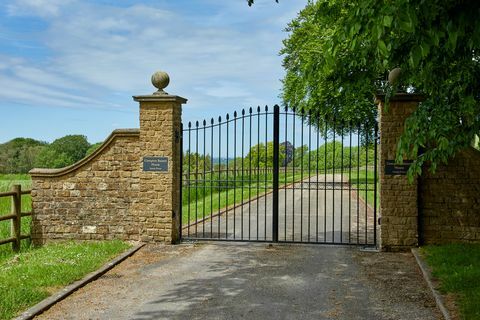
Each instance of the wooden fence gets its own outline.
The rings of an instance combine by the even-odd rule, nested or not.
[[[0,245],[12,243],[12,249],[17,252],[20,248],[21,240],[25,239],[30,238],[30,235],[21,235],[21,218],[27,216],[31,216],[32,212],[21,212],[22,204],[22,195],[31,194],[31,190],[22,191],[20,185],[14,185],[11,191],[9,192],[0,193],[0,198],[5,197],[11,197],[12,202],[11,209],[11,213],[7,215],[0,216],[0,221],[10,220],[12,221],[11,228],[11,237],[6,239],[0,239]]]

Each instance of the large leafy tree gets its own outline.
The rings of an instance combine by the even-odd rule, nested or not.
[[[421,174],[421,164],[427,161],[431,162],[433,170],[439,162],[445,162],[461,148],[470,145],[476,133],[480,132],[480,29],[480,2],[476,0],[435,0],[423,1],[401,0],[365,0],[359,1],[337,0],[319,0],[310,2],[288,26],[289,37],[284,42],[283,54],[286,73],[283,83],[282,97],[286,106],[306,110],[313,118],[328,119],[321,124],[329,126],[333,118],[362,123],[369,127],[373,124],[376,114],[373,97],[378,91],[386,92],[388,98],[396,88],[392,88],[384,81],[389,70],[398,67],[402,69],[400,82],[406,90],[423,94],[425,98],[417,110],[407,121],[405,131],[400,141],[397,156],[399,160],[406,156],[416,160],[409,174]]]
[[[85,155],[90,146],[85,135],[67,135],[54,141],[40,152],[35,161],[35,165],[38,167],[53,168],[61,168],[72,164],[82,159]]]
[[[34,162],[39,153],[44,149],[47,143],[28,138],[15,138],[15,139],[0,145],[0,173],[25,173],[34,167]]]

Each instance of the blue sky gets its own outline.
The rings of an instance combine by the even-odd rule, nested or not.
[[[0,144],[16,137],[29,137],[50,142],[67,134],[85,134],[91,143],[102,141],[116,128],[138,128],[138,104],[132,100],[132,95],[149,94],[155,91],[149,80],[152,73],[160,69],[168,72],[171,80],[166,92],[189,99],[183,110],[183,122],[219,116],[239,109],[279,103],[280,81],[284,73],[278,53],[287,34],[282,30],[306,4],[308,0],[281,0],[278,5],[272,0],[256,0],[254,7],[248,7],[245,0],[157,0],[153,1],[107,0],[3,0],[0,5],[0,107],[2,118],[0,122]]]

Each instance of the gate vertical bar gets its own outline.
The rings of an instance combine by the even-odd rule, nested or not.
[[[278,232],[279,198],[279,136],[279,129],[280,123],[279,119],[280,115],[279,106],[275,104],[274,109],[274,113],[273,136],[273,194],[272,192],[273,200],[273,206],[272,233],[272,242],[278,242]]]
[[[226,117],[226,142],[227,140],[226,147],[226,197],[225,204],[226,210],[225,225],[225,232],[226,230],[225,236],[228,240],[228,214],[229,208],[228,204],[229,188],[230,188],[229,183],[229,142],[230,144],[229,137],[229,122],[230,122],[229,118],[229,114],[227,112]],[[235,207],[235,202],[234,205]]]
[[[198,141],[199,123],[200,122],[196,121],[195,128],[195,142],[196,146],[195,151],[195,199],[195,233],[197,238],[198,236],[198,187],[199,173],[198,169],[199,163],[199,153],[198,146],[199,144]]]
[[[267,203],[268,183],[267,179],[268,169],[268,106],[265,106],[265,160],[264,158],[265,163],[264,180],[265,186],[264,193],[265,191],[264,212],[264,240],[267,240]]]
[[[288,154],[288,143],[287,145],[288,139],[288,107],[285,107],[284,112],[285,110],[285,162],[283,163],[285,171],[284,188],[284,220],[284,241],[287,241],[287,194],[288,196],[287,188],[288,180],[287,176]],[[293,180],[291,181],[294,181],[294,177]]]
[[[180,198],[179,215],[180,216],[179,223],[179,240],[182,241],[182,230],[183,210],[182,211],[183,203],[183,123],[181,123],[180,134],[180,156],[181,172],[179,182],[179,194]]]
[[[365,175],[365,244],[368,244],[368,191],[369,187],[368,186],[368,160],[369,162],[368,155],[369,143],[368,138],[369,132],[366,128],[365,131],[365,152],[366,156]]]
[[[378,133],[378,122],[375,123],[374,142],[374,198],[374,231],[373,229],[374,235],[374,244],[377,248],[377,173],[378,175],[377,168],[377,152],[378,138],[379,140]]]
[[[206,151],[206,121],[204,118],[203,123],[203,154],[204,158],[203,165],[203,193],[205,198],[204,199],[203,203],[202,228],[202,237],[205,238],[205,222],[206,206],[207,198],[206,200],[207,195],[206,190],[206,170],[206,164],[207,160]],[[212,193],[212,190],[210,190],[210,193]]]
[[[187,153],[188,158],[187,163],[188,163],[187,170],[187,184],[188,200],[187,217],[188,215],[187,221],[188,223],[187,236],[190,237],[190,216],[191,188],[190,184],[191,180],[191,130],[191,122],[189,122],[188,125],[188,155]]]
[[[222,178],[221,174],[222,170],[221,151],[221,134],[222,120],[220,116],[219,115],[218,122],[218,205],[219,207],[217,222],[218,238],[221,238],[221,210],[222,206],[221,204]]]
[[[259,238],[259,201],[260,203],[259,195],[260,189],[259,191],[260,179],[260,106],[258,106],[257,109],[257,160],[256,173],[257,177],[256,196],[256,214],[257,212],[256,221],[256,239],[258,242]]]

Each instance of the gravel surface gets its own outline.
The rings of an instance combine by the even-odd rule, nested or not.
[[[412,255],[408,253],[383,253],[363,252],[354,247],[311,245],[277,245],[242,243],[204,243],[172,246],[148,245],[97,280],[87,285],[35,319],[278,319],[441,319]]]

